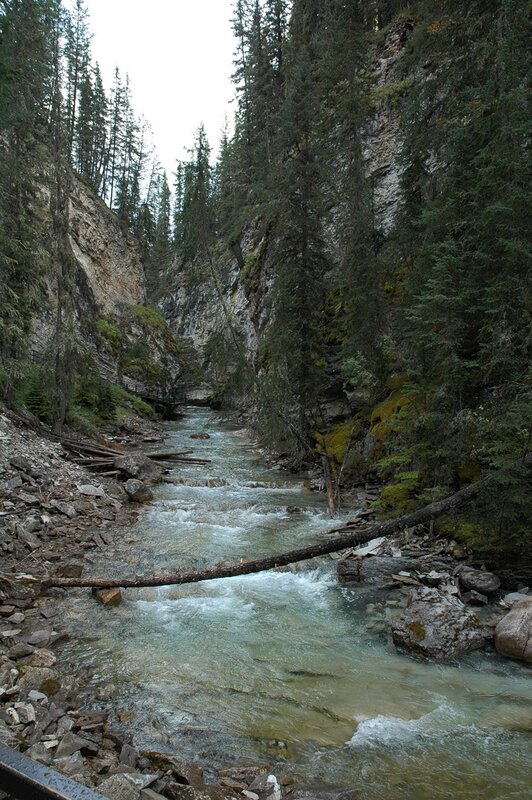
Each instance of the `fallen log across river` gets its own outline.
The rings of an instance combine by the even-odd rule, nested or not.
[[[262,572],[300,562],[360,545],[378,537],[392,535],[401,530],[429,522],[445,514],[453,512],[477,496],[496,476],[500,477],[506,470],[500,470],[460,490],[452,495],[423,507],[412,513],[393,519],[369,525],[361,530],[359,520],[350,521],[340,528],[329,530],[325,541],[302,548],[255,560],[241,562],[225,566],[214,566],[194,571],[167,573],[154,573],[142,576],[121,577],[51,578],[43,582],[43,587],[76,588],[84,587],[97,589],[116,588],[134,588],[189,584]],[[532,466],[532,452],[523,457],[522,465]]]

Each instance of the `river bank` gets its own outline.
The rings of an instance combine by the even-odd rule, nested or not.
[[[268,798],[279,791],[291,797],[356,797],[357,791],[333,789],[336,756],[338,776],[353,761],[353,785],[361,783],[359,750],[373,749],[391,736],[391,744],[425,735],[429,757],[438,757],[433,736],[438,727],[425,699],[409,711],[406,700],[420,680],[434,694],[456,679],[452,668],[435,682],[433,668],[418,668],[397,656],[384,671],[385,683],[395,674],[411,674],[412,686],[394,698],[352,703],[353,685],[348,674],[355,651],[347,640],[369,644],[386,638],[384,623],[407,603],[403,594],[381,592],[376,604],[371,602],[375,588],[356,592],[335,589],[330,567],[316,572],[271,573],[263,580],[204,590],[148,595],[129,594],[126,603],[114,612],[95,605],[86,592],[34,600],[5,591],[5,674],[11,682],[3,707],[17,711],[19,722],[9,714],[4,729],[22,748],[33,747],[32,755],[67,771],[81,781],[117,796],[121,786],[138,798],[141,784],[148,781],[166,797],[196,796],[190,788],[184,796],[184,780],[207,796],[242,797],[242,791]],[[300,481],[261,468],[257,453],[241,431],[215,429],[213,438],[194,439],[194,445],[216,454],[212,472],[200,475],[194,466],[180,471],[174,482],[160,487],[156,502],[135,525],[135,512],[109,481],[102,496],[90,497],[91,510],[71,518],[53,505],[54,533],[34,531],[41,544],[26,553],[23,569],[34,574],[47,553],[54,553],[49,562],[66,566],[76,553],[95,572],[116,559],[116,569],[144,570],[152,562],[195,562],[203,550],[211,561],[257,548],[257,539],[241,538],[251,526],[260,531],[261,548],[284,548],[293,537],[314,537],[331,525],[318,500],[300,488]],[[64,461],[54,446],[51,450],[26,432],[9,444],[34,457],[33,471],[55,478],[55,495],[44,503],[73,501],[65,494],[96,483],[95,477]],[[209,708],[213,720],[230,705],[245,719],[248,699],[265,707],[253,725],[260,729],[262,742],[255,750],[240,737],[234,745],[196,724],[200,707],[213,702],[212,684],[219,684],[219,700]],[[306,751],[303,740],[295,746],[293,725],[308,733],[308,703],[316,705],[312,727],[322,731],[318,752],[313,745],[312,758],[324,762],[313,773],[325,776],[327,785],[306,794],[300,768],[290,766]],[[176,690],[172,648],[168,650],[181,616],[186,628],[179,628],[179,671],[190,661],[189,678],[197,683],[201,669],[210,686],[192,703]],[[165,427],[173,444],[212,434],[214,418],[206,411],[175,431]],[[199,768],[174,757],[171,763],[149,755],[157,742],[164,750],[197,755],[203,766],[215,762],[210,746],[218,750],[216,769],[207,770],[206,778],[219,784],[205,788]],[[526,729],[526,721],[513,706],[503,716],[490,707],[482,710],[485,730]],[[225,660],[234,667],[241,660],[242,676],[234,675],[230,687],[223,673]],[[249,622],[262,617],[259,640],[251,644]],[[151,706],[145,705],[146,689],[135,687],[139,672],[150,686]],[[465,725],[452,711],[444,726],[450,732]],[[373,668],[366,659],[367,685],[383,654],[377,649]],[[482,682],[480,661],[474,661],[472,679]],[[151,629],[154,636],[141,644],[150,654],[148,661],[138,647]],[[280,787],[266,781],[271,769],[279,776]],[[109,544],[94,542],[94,533],[109,535]],[[146,734],[146,714],[159,722]],[[335,745],[354,737],[348,752]],[[277,710],[286,719],[285,731],[275,718]],[[214,659],[209,677],[203,656]],[[508,668],[511,681],[521,680],[513,667]],[[312,615],[297,607],[303,597]],[[496,680],[490,677],[490,692],[499,692]],[[162,652],[162,666],[155,664],[154,652]],[[384,797],[375,785],[368,797]],[[184,534],[173,544],[175,525]],[[230,628],[242,616],[246,627]],[[337,663],[334,669],[325,662],[333,654]],[[179,738],[167,735],[177,724]],[[41,489],[45,478],[32,477]],[[246,769],[226,765],[247,762]],[[65,644],[67,625],[73,638]],[[292,650],[282,629],[290,632]],[[337,697],[333,709],[326,697]],[[248,659],[247,648],[252,646],[253,660]],[[352,629],[353,611],[359,628]],[[214,644],[212,636],[228,640]],[[445,718],[445,703],[437,714]],[[269,661],[274,672],[263,671]],[[281,633],[274,635],[273,620]],[[173,706],[181,712],[179,723]],[[11,655],[8,649],[23,646]]]

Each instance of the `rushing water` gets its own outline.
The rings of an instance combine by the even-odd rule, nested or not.
[[[238,763],[261,763],[311,784],[325,783],[356,788],[369,800],[530,798],[531,713],[528,668],[490,655],[474,655],[451,667],[419,662],[397,653],[389,640],[386,623],[405,599],[401,592],[389,593],[366,584],[351,590],[337,585],[333,560],[324,559],[293,571],[271,572],[195,585],[128,592],[126,601],[116,610],[103,609],[84,591],[73,592],[66,607],[77,636],[65,652],[86,682],[88,696],[100,695],[102,705],[111,707],[135,730],[138,744],[170,747],[207,768]],[[213,460],[208,467],[180,465],[172,475],[186,480],[184,485],[165,484],[158,489],[156,503],[145,511],[117,548],[94,565],[94,573],[131,573],[256,557],[311,543],[331,526],[323,499],[304,488],[304,481],[268,468],[247,433],[217,421],[212,411],[190,408],[187,418],[169,431],[167,449],[190,449]],[[209,440],[191,440],[191,434],[209,432]]]

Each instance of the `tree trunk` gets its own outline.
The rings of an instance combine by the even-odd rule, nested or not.
[[[181,585],[256,573],[303,561],[365,543],[378,536],[388,536],[402,529],[429,522],[442,515],[456,510],[473,498],[502,470],[470,485],[442,500],[434,502],[410,514],[391,520],[376,523],[365,530],[352,530],[358,521],[350,522],[339,528],[328,531],[329,535],[340,534],[321,543],[273,556],[223,567],[215,566],[196,571],[164,574],[156,573],[150,575],[125,578],[75,578],[69,579],[53,578],[42,583],[48,587],[82,587],[103,588],[154,587],[168,585]],[[522,461],[528,466],[532,466],[532,454],[528,454]]]

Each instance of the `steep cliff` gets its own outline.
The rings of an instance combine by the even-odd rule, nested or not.
[[[206,377],[219,389],[220,376],[211,370],[209,352],[225,338],[229,350],[240,350],[255,367],[262,337],[271,315],[272,301],[271,293],[275,271],[272,255],[277,233],[276,220],[268,222],[260,218],[248,222],[237,239],[228,248],[218,241],[209,257],[199,257],[192,263],[174,262],[164,279],[166,289],[159,303],[174,334],[187,339],[200,358],[205,360]],[[380,41],[369,46],[366,56],[367,67],[366,84],[372,88],[370,109],[360,127],[360,134],[364,177],[371,188],[372,208],[376,226],[384,240],[393,233],[402,204],[401,180],[404,169],[402,154],[404,135],[402,124],[402,112],[405,96],[412,84],[412,79],[405,79],[402,58],[415,24],[407,16],[392,25],[382,34]],[[324,399],[326,415],[331,419],[348,415],[350,411],[349,391],[336,393],[334,397]],[[334,224],[326,228],[326,241],[331,265],[339,257],[337,234]],[[333,220],[335,212],[331,209],[330,214]]]
[[[120,222],[118,218],[82,180],[72,175],[69,214],[69,241],[73,263],[73,277],[69,300],[69,310],[78,350],[84,363],[105,381],[153,401],[172,401],[179,394],[184,356],[183,350],[169,332],[164,319],[153,309],[146,305],[146,285],[145,270],[138,241]],[[54,341],[57,292],[54,274],[52,269],[43,284],[38,310],[34,316],[30,341],[32,360],[38,363],[46,360]]]

